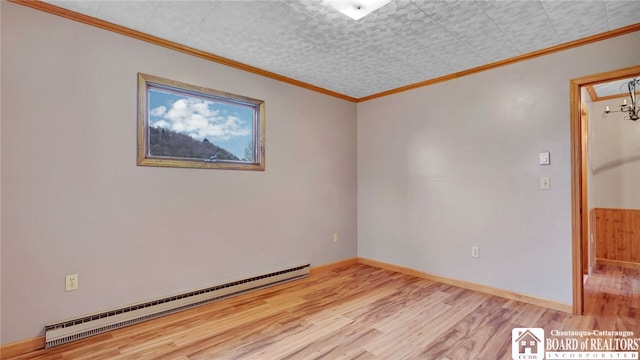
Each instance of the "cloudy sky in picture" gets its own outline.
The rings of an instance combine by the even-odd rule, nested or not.
[[[154,89],[150,89],[148,98],[149,104],[149,127],[163,128],[187,135],[196,140],[203,141],[204,139],[231,152],[239,158],[243,158],[246,146],[253,140],[253,109],[247,106],[222,102],[214,102],[195,97],[175,94]]]

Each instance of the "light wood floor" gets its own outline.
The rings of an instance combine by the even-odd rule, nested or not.
[[[639,271],[600,266],[587,282],[585,291],[587,315],[577,316],[438,283],[360,264],[315,274],[307,279],[229,299],[51,349],[39,351],[14,358],[19,359],[166,359],[189,360],[214,359],[380,359],[511,359],[511,332],[513,327],[541,327],[546,330],[631,330],[640,335],[640,276]]]

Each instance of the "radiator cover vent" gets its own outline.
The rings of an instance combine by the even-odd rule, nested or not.
[[[88,315],[51,324],[45,325],[45,347],[48,348],[127,326],[205,304],[258,289],[275,285],[309,276],[311,265],[307,264],[291,268],[248,278],[168,297],[140,303],[116,309]]]

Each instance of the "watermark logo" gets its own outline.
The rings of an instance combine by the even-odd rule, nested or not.
[[[513,360],[540,360],[544,359],[545,353],[545,336],[544,329],[540,328],[514,328],[512,331],[512,356]]]
[[[640,359],[640,338],[635,336],[634,331],[620,330],[592,330],[584,331],[562,330],[550,330],[546,335],[543,328],[513,328],[512,333],[512,360],[549,360],[558,359],[581,360],[606,359]]]

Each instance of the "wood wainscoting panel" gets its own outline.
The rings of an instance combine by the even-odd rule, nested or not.
[[[598,259],[609,260],[620,262],[635,263],[640,263],[640,209],[624,209],[596,208],[596,222],[595,226],[596,234],[596,255]]]
[[[597,255],[596,250],[596,209],[592,208],[589,212],[589,229],[588,234],[589,238],[588,243],[588,261],[589,265],[588,274],[591,274],[596,264]]]

